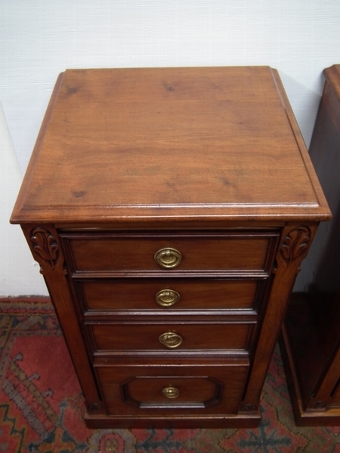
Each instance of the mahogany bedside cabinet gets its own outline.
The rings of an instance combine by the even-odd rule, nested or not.
[[[325,83],[310,146],[310,155],[333,215],[332,221],[322,224],[317,233],[308,258],[309,266],[303,269],[301,278],[307,287],[306,293],[293,294],[284,324],[282,350],[285,357],[286,372],[296,421],[297,425],[340,425],[340,229],[340,68],[339,64],[324,70]]]
[[[276,70],[266,67],[191,68],[67,70],[59,76],[11,219],[12,223],[21,224],[34,257],[39,263],[55,308],[85,397],[87,426],[94,428],[125,427],[244,427],[259,424],[261,392],[274,347],[280,331],[288,299],[302,259],[306,256],[319,222],[330,218],[330,212]]]

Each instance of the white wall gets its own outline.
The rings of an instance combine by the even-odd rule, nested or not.
[[[0,98],[14,145],[13,163],[17,157],[22,173],[25,169],[57,75],[66,68],[99,67],[242,65],[269,65],[278,69],[307,144],[310,138],[323,83],[321,75],[323,69],[335,63],[340,63],[340,0],[95,0],[29,0],[1,0],[0,5]],[[0,287],[0,294],[36,294],[41,292],[41,277],[32,278],[30,287],[23,283],[27,266],[17,255],[11,256],[5,252],[0,259],[0,276],[4,274],[8,261],[15,261],[17,272],[8,285]],[[1,234],[0,241],[16,241],[14,233]],[[0,228],[8,222],[7,214],[1,213]]]
[[[0,103],[0,144],[1,154],[0,177],[0,223],[1,227],[0,246],[0,296],[13,295],[21,295],[46,294],[47,292],[41,276],[39,273],[39,265],[34,261],[28,248],[21,229],[19,225],[11,226],[8,221],[22,180],[22,176],[14,151],[13,145],[6,122],[3,110]]]

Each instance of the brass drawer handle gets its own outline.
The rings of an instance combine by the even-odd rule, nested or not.
[[[183,339],[180,335],[175,332],[167,332],[160,335],[159,340],[163,345],[170,349],[173,349],[179,347],[182,343]]]
[[[163,307],[169,307],[175,304],[180,298],[180,297],[179,293],[173,290],[169,289],[163,289],[157,293],[155,297],[158,304]]]
[[[182,259],[182,257],[181,253],[177,250],[173,248],[168,247],[159,250],[155,253],[154,258],[157,263],[158,264],[162,267],[168,269],[177,267],[180,263]]]
[[[179,389],[178,389],[174,387],[170,386],[165,388],[164,387],[161,392],[163,396],[169,399],[174,399],[178,397],[180,393]]]

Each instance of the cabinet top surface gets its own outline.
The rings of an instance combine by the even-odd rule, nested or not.
[[[180,68],[68,70],[59,76],[11,219],[12,223],[51,222],[95,222],[158,218],[177,218],[186,219],[217,218],[235,220],[311,219],[320,220],[329,218],[329,211],[277,72],[269,67],[222,67],[218,68]]]

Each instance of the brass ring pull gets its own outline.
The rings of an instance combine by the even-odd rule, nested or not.
[[[163,289],[157,293],[155,297],[158,304],[163,307],[169,307],[175,304],[180,298],[180,297],[179,293],[173,290],[169,289]]]
[[[162,267],[168,269],[174,268],[178,266],[180,263],[182,259],[182,257],[181,253],[177,250],[173,248],[168,247],[166,248],[161,249],[155,253],[154,258],[157,263],[158,264]]]
[[[180,393],[179,389],[175,388],[176,387],[168,386],[170,387],[163,388],[161,392],[163,396],[169,399],[174,399],[178,397]]]
[[[170,349],[173,349],[179,347],[182,343],[183,339],[180,335],[175,332],[167,332],[160,335],[159,340],[163,345]]]

